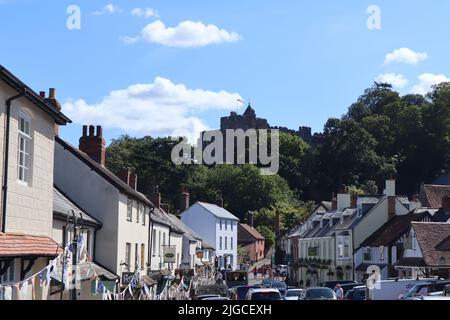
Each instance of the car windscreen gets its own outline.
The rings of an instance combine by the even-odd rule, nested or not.
[[[333,298],[334,296],[333,292],[334,291],[325,289],[320,288],[322,289],[312,289],[307,291],[305,297],[308,298]]]
[[[279,293],[277,292],[256,292],[252,294],[251,299],[252,300],[281,300],[281,297]]]
[[[288,291],[286,296],[289,297],[300,297],[302,295],[302,291],[300,290],[290,290]]]

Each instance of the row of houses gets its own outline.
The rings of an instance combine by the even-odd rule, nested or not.
[[[423,185],[419,196],[410,199],[395,194],[395,180],[387,180],[384,192],[378,195],[359,195],[347,193],[343,190],[329,202],[323,202],[318,205],[306,220],[283,233],[278,238],[279,245],[289,263],[292,281],[302,286],[317,285],[326,281],[341,280],[363,281],[373,271],[379,272],[382,279],[402,277],[435,276],[450,278],[450,251],[448,246],[450,238],[450,186]]]
[[[157,191],[150,195],[144,195],[137,190],[137,172],[125,167],[117,176],[106,168],[106,144],[101,126],[83,126],[78,148],[59,137],[59,126],[69,125],[72,121],[61,112],[61,106],[57,100],[54,89],[44,92],[36,93],[4,67],[0,65],[0,149],[3,156],[0,160],[2,188],[0,224],[0,287],[19,283],[43,269],[73,241],[75,232],[84,251],[86,261],[95,266],[96,275],[116,288],[126,284],[130,274],[139,274],[151,278],[153,274],[174,275],[180,270],[186,271],[211,270],[221,267],[237,268],[238,219],[221,205],[198,202],[191,206],[187,190],[180,194],[181,218],[165,211],[161,202],[161,194]]]

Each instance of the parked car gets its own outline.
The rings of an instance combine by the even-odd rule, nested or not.
[[[332,289],[334,289],[338,283],[339,284],[341,285],[348,284],[359,284],[355,281],[347,280],[343,280],[339,281],[329,281],[322,283],[321,287],[326,287]]]
[[[196,300],[202,300],[202,301],[204,300],[216,298],[220,298],[220,296],[218,295],[206,294],[208,295],[200,295],[196,297]]]
[[[207,285],[199,286],[197,290],[197,296],[196,300],[199,300],[200,297],[206,297],[204,298],[213,297],[228,297],[228,287],[225,285],[219,285],[215,284],[217,285]]]
[[[366,286],[355,286],[355,287],[347,291],[344,297],[344,300],[366,300]]]
[[[287,286],[285,282],[279,281],[275,281],[270,284],[269,288],[273,288],[278,289],[282,297],[285,297],[287,292]]]
[[[211,297],[209,298],[201,299],[204,301],[226,301],[231,300],[225,297]]]
[[[286,294],[284,298],[284,300],[299,300],[302,298],[304,291],[303,289],[293,288],[295,289],[290,288],[292,289],[288,289]]]
[[[351,283],[347,284],[342,284],[341,287],[343,289],[344,295],[350,290],[354,289],[355,287],[364,286],[365,288],[365,284],[359,283]],[[334,289],[333,287],[332,289]]]
[[[247,292],[251,289],[261,288],[261,285],[247,285],[243,286],[240,286],[234,287],[230,289],[229,298],[232,300],[245,300],[245,299]]]
[[[429,296],[433,293],[439,292],[442,293],[447,285],[450,285],[450,281],[432,281],[432,282],[421,284],[417,284],[412,287],[408,292],[401,297],[401,299],[405,299],[407,300],[413,298],[425,296]]]
[[[245,300],[247,300],[258,301],[256,300],[262,301],[283,300],[280,293],[277,289],[271,288],[258,288],[254,289],[250,289],[247,294]]]
[[[332,289],[325,287],[314,287],[316,288],[311,288],[307,289],[303,297],[303,300],[337,300],[336,294],[335,293]]]
[[[273,278],[267,278],[262,281],[261,285],[266,288],[270,288],[273,282],[274,282],[278,281]]]

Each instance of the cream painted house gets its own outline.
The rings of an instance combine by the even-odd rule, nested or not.
[[[38,94],[26,85],[0,64],[0,155],[0,179],[2,186],[0,209],[0,284],[15,283],[40,270],[47,265],[49,259],[56,257],[61,250],[58,244],[51,239],[53,218],[53,174],[54,142],[57,126],[66,124],[71,121],[61,113],[60,107],[55,98],[55,90],[51,88],[48,98],[45,92]]]
[[[79,149],[57,137],[55,145],[55,161],[54,165],[55,183],[62,192],[69,194],[71,198],[97,220],[102,223],[102,228],[96,233],[94,259],[99,263],[120,277],[124,272],[147,271],[149,260],[150,245],[149,236],[151,223],[150,218],[150,209],[155,206],[142,194],[136,190],[137,183],[135,174],[125,169],[120,178],[105,168],[105,142],[102,136],[102,129],[98,126],[96,132],[93,126],[89,126],[89,135],[87,126],[84,126]]]
[[[299,251],[300,281],[304,284],[316,285],[324,281],[337,280],[355,280],[355,270],[363,267],[363,262],[358,259],[359,255],[355,255],[359,250],[362,243],[390,219],[398,215],[406,215],[410,211],[408,198],[395,195],[395,180],[387,180],[385,192],[381,195],[355,196],[343,193],[338,194],[336,201],[333,205],[333,210],[315,217],[304,224],[306,230],[299,239]]]

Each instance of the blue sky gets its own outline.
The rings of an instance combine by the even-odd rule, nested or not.
[[[0,39],[3,45],[0,51],[0,62],[38,92],[56,86],[57,96],[74,123],[60,130],[60,134],[71,143],[77,144],[82,124],[104,125],[107,141],[126,132],[133,136],[178,134],[192,134],[205,128],[218,128],[220,117],[239,108],[238,97],[250,102],[259,116],[267,118],[271,124],[295,128],[306,125],[320,132],[328,117],[339,117],[375,79],[390,79],[402,93],[426,91],[430,84],[446,80],[450,77],[448,58],[450,51],[447,31],[450,27],[450,2],[444,0],[424,1],[403,0],[391,1],[331,1],[265,0],[225,1],[196,0],[182,1],[156,1],[134,0],[130,1],[0,0]],[[81,10],[81,29],[69,30],[66,26],[68,5],[77,5]],[[370,4],[380,7],[381,30],[368,30],[366,22],[370,15],[366,11]]]

